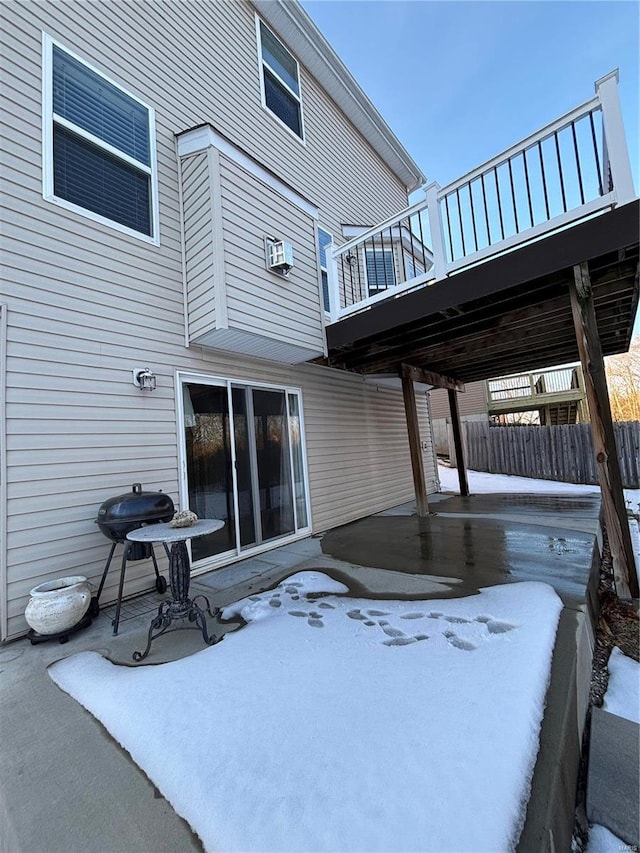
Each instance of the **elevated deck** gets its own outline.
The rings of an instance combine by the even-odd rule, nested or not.
[[[616,591],[625,598],[639,595],[605,375],[604,357],[628,350],[638,304],[640,219],[618,97],[616,71],[596,82],[596,96],[443,189],[431,183],[423,201],[337,247],[329,247],[328,282],[331,321],[326,325],[327,355],[323,361],[333,367],[359,373],[373,381],[402,386],[418,514],[425,519],[429,514],[414,384],[447,388],[461,494],[469,494],[456,392],[464,391],[464,383],[581,360],[584,373],[605,523],[611,545]]]
[[[326,327],[329,365],[375,377],[400,375],[402,363],[467,382],[523,371],[538,370],[579,359],[569,293],[576,265],[588,263],[600,339],[604,356],[628,349],[638,302],[638,250],[640,221],[617,93],[616,72],[596,82],[596,96],[446,187],[428,186],[425,200],[333,249],[329,277],[331,321]]]
[[[330,365],[370,375],[389,374],[398,375],[404,362],[466,381],[486,379],[497,375],[539,369],[579,359],[569,293],[574,265],[588,261],[603,355],[611,355],[628,350],[638,303],[638,250],[640,227],[640,206],[636,200],[550,236],[479,264],[446,279],[378,304],[326,327]]]
[[[586,394],[581,366],[576,365],[552,370],[530,372],[488,380],[486,384],[487,411],[494,421],[501,422],[507,416],[527,412],[538,412],[541,424],[550,425],[583,422],[589,419],[586,407]]]

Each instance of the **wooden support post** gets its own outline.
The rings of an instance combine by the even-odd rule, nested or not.
[[[418,517],[428,517],[429,511],[420,438],[419,426],[413,380],[408,376],[402,375],[402,385],[412,467]]]
[[[571,304],[578,348],[583,369],[584,380],[591,420],[591,430],[601,492],[604,518],[611,550],[616,591],[620,598],[638,597],[638,582],[625,503],[602,352],[595,313],[588,264],[574,265],[574,281],[570,283]]]
[[[466,461],[464,453],[462,438],[461,425],[457,397],[457,391],[448,388],[449,406],[450,410],[458,475],[460,492],[461,496],[469,496],[469,491],[466,467]]]

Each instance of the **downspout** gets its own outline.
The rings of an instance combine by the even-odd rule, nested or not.
[[[6,355],[7,337],[7,303],[0,303],[0,641],[6,640],[8,633],[8,589],[7,566],[7,463],[6,440],[6,369],[7,359]]]

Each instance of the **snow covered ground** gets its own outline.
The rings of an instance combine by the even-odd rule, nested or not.
[[[633,721],[640,724],[640,664],[625,655],[616,647],[612,651],[608,664],[609,676],[609,683],[604,697],[603,708],[609,712]]]
[[[600,493],[599,486],[573,484],[554,481],[480,472],[469,470],[468,475],[469,488],[472,494],[500,493],[543,494],[577,496]],[[438,470],[442,491],[448,491],[459,492],[459,486],[457,470],[439,463]],[[640,507],[640,489],[625,489],[625,498],[628,507],[637,513]]]
[[[304,572],[287,579],[277,588],[227,607],[225,617],[240,614],[248,623],[218,644],[183,660],[156,666],[117,667],[93,651],[75,655],[50,667],[51,678],[99,719],[199,835],[207,851],[430,851],[444,853],[511,851],[521,830],[535,760],[561,600],[549,586],[535,582],[497,586],[466,598],[437,601],[366,600],[349,597],[345,586],[319,573]]]

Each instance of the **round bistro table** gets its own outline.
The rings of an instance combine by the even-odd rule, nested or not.
[[[216,636],[207,634],[206,613],[213,617],[220,611],[215,607],[213,612],[205,595],[198,595],[193,599],[189,598],[190,574],[191,569],[189,555],[186,542],[191,539],[210,534],[222,528],[225,522],[217,519],[199,519],[194,525],[187,527],[173,527],[168,523],[155,523],[132,531],[127,534],[128,541],[147,543],[161,543],[170,547],[169,558],[169,570],[171,598],[163,601],[150,625],[147,646],[143,652],[135,651],[132,658],[138,662],[144,659],[148,654],[153,640],[165,633],[183,628],[196,628],[202,631],[204,642],[210,645],[216,642]],[[187,625],[183,624],[171,627],[174,620],[186,620],[195,624]],[[204,603],[204,607],[199,604],[199,599]]]

